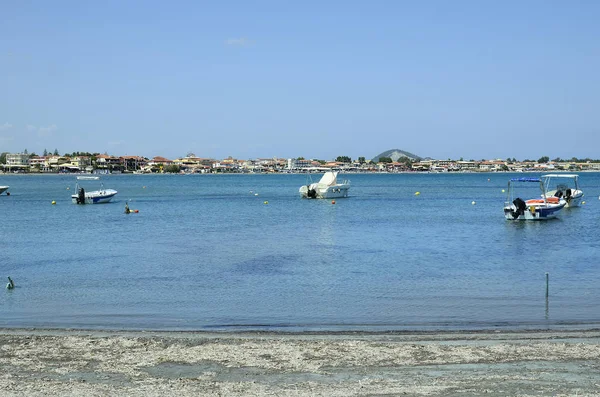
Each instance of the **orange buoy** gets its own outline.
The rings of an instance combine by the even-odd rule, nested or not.
[[[330,203],[335,204],[336,203],[335,200],[331,200],[333,201]]]

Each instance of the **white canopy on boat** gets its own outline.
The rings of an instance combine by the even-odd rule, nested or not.
[[[337,176],[338,172],[330,171],[324,174],[321,179],[320,178],[319,184],[324,184],[329,186],[334,185],[337,183]]]

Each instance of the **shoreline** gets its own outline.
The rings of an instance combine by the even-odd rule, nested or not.
[[[275,172],[202,172],[154,173],[137,173],[131,172],[109,173],[67,173],[41,172],[37,173],[33,172],[4,172],[0,171],[0,175],[5,176],[74,176],[91,175],[103,177],[124,175],[149,176],[172,175],[318,175],[323,173],[324,171],[289,172],[284,170]],[[471,171],[467,170],[459,171],[397,171],[393,172],[385,171],[353,171],[341,169],[332,169],[346,175],[356,175],[399,174],[422,174],[445,175],[468,174],[543,174],[553,173],[560,174],[600,173],[600,169],[570,171],[564,170],[534,170],[512,171]]]
[[[151,396],[167,395],[190,396],[282,396],[417,395],[439,396],[452,395],[552,395],[557,396],[600,395],[600,329],[584,330],[409,331],[389,332],[267,332],[120,331],[0,328],[0,388],[6,396],[41,395],[102,396],[106,395]]]

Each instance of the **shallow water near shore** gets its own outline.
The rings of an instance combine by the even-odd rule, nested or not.
[[[3,228],[0,244],[0,277],[12,276],[17,288],[0,292],[0,327],[183,330],[276,329],[287,330],[357,330],[597,327],[600,322],[600,267],[598,263],[600,173],[580,173],[580,182],[587,202],[580,208],[564,209],[556,220],[541,222],[506,222],[502,212],[507,181],[516,174],[354,174],[342,176],[353,181],[349,198],[335,200],[302,200],[297,189],[307,181],[307,175],[112,175],[101,178],[105,186],[120,191],[112,204],[76,206],[69,198],[75,190],[75,175],[0,175],[0,184],[10,186],[11,196],[0,195],[0,216]],[[550,299],[545,298],[545,272],[550,276]],[[140,213],[124,215],[125,203]],[[85,181],[89,190],[98,186],[97,181]],[[529,189],[525,198],[534,198],[539,192]]]

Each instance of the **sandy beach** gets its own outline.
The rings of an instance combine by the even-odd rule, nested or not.
[[[286,333],[116,332],[2,329],[0,333],[0,395],[7,396],[162,396],[166,395],[189,396],[472,396],[486,395],[505,396],[600,396],[600,331],[454,332],[432,333]]]

